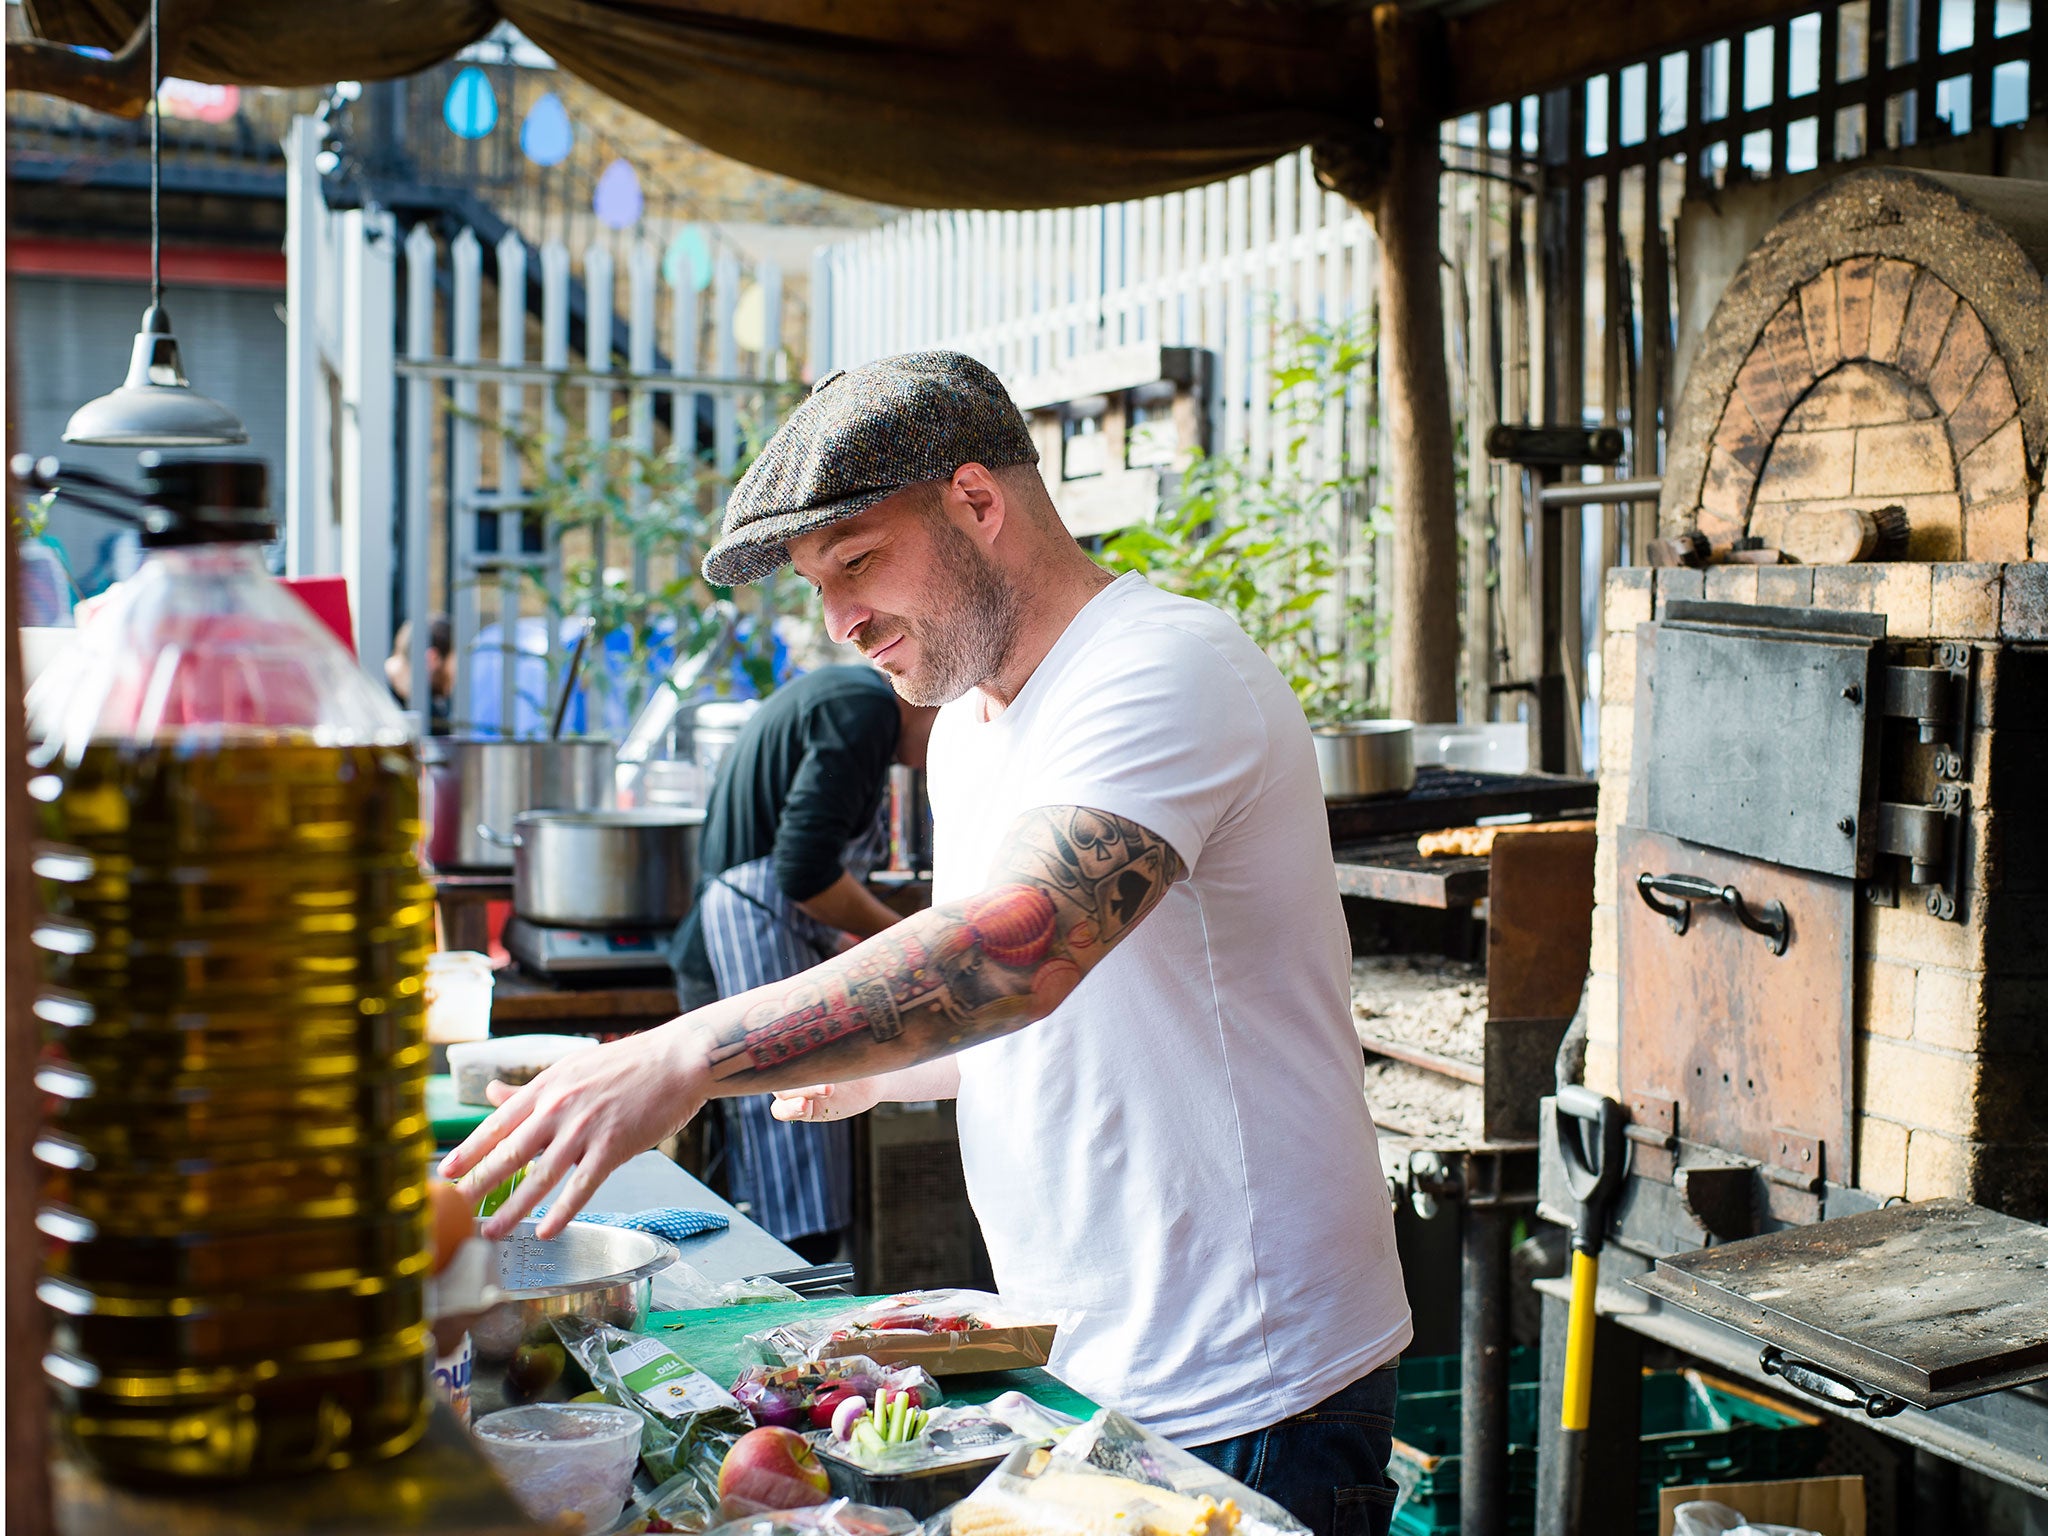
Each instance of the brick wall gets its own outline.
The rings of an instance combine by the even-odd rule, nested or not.
[[[1933,274],[1907,261],[1859,257],[1837,263],[1790,295],[1762,331],[1738,372],[1713,436],[1698,515],[1699,528],[1722,545],[1746,534],[1775,545],[1789,515],[1806,509],[1904,507],[1910,528],[1906,558],[1921,561],[2022,561],[2029,557],[2034,502],[2012,378],[1975,308]],[[2048,549],[2048,529],[2033,530],[2035,553]]]
[[[1857,1184],[1874,1193],[1918,1199],[1952,1193],[2035,1220],[2048,1218],[2048,644],[2048,564],[1897,563],[1827,567],[1714,567],[1705,571],[1616,568],[1606,582],[1598,846],[1588,1011],[1587,1083],[1604,1093],[1618,1094],[1619,999],[1615,831],[1624,815],[1633,749],[1636,630],[1675,597],[1883,612],[1892,637],[1967,640],[1979,645],[1968,756],[1970,821],[1965,854],[1964,921],[1942,922],[1915,904],[1858,907],[1854,973],[1858,1116]]]

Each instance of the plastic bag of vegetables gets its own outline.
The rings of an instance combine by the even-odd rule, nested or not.
[[[803,1429],[827,1429],[839,1403],[854,1396],[873,1404],[880,1392],[909,1393],[913,1406],[928,1410],[943,1402],[943,1394],[936,1381],[919,1367],[885,1367],[862,1355],[779,1366],[758,1366],[747,1369],[735,1382],[731,1393],[759,1425]]]
[[[835,1412],[833,1430],[811,1436],[835,1492],[862,1502],[903,1508],[922,1518],[930,1516],[973,1491],[997,1462],[1014,1449],[1042,1442],[1051,1435],[1021,1431],[1013,1419],[986,1406],[940,1407],[928,1412],[884,1391],[872,1407],[858,1399],[843,1402]],[[1047,1424],[1066,1429],[1073,1422],[1037,1409]]]
[[[643,1420],[641,1462],[658,1485],[681,1476],[709,1491],[706,1509],[716,1508],[718,1471],[729,1448],[753,1426],[747,1414],[733,1396],[659,1340],[579,1317],[553,1318],[555,1332],[606,1400],[637,1412]]]

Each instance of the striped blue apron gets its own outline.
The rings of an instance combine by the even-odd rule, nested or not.
[[[728,1183],[732,1199],[773,1236],[782,1241],[846,1228],[852,1221],[851,1127],[846,1123],[790,1124],[772,1118],[772,1094],[723,1100],[729,1144]],[[840,933],[803,912],[777,888],[771,857],[730,868],[712,880],[701,897],[699,913],[705,947],[721,998],[799,974],[836,954]],[[841,864],[856,880],[863,879],[887,848],[886,802],[874,828],[845,847]]]

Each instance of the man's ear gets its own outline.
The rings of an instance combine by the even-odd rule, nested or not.
[[[1007,494],[993,473],[981,464],[970,462],[957,469],[948,490],[969,532],[985,549],[992,545],[1007,520],[1010,510]]]

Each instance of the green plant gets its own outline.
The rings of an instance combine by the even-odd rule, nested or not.
[[[486,422],[514,444],[525,465],[526,504],[555,540],[580,535],[584,552],[563,562],[559,590],[550,590],[541,571],[530,573],[553,627],[569,616],[587,617],[592,626],[580,674],[596,718],[616,696],[630,720],[665,681],[656,664],[656,653],[667,643],[678,657],[695,655],[720,638],[720,600],[729,601],[742,615],[734,659],[763,697],[775,687],[774,619],[802,603],[802,584],[785,572],[742,589],[716,588],[701,576],[701,561],[719,535],[722,496],[751,463],[751,452],[723,474],[703,455],[657,450],[631,441],[620,412],[608,438],[579,435],[557,438]],[[741,440],[757,447],[768,436],[766,421],[749,420]],[[623,664],[614,666],[605,642],[617,634],[626,640]],[[705,680],[723,692],[730,675],[719,666]],[[550,679],[550,697],[561,684],[558,674]]]
[[[1356,683],[1357,663],[1372,658],[1379,640],[1367,603],[1338,604],[1339,562],[1318,529],[1333,524],[1362,498],[1368,481],[1362,465],[1323,465],[1312,448],[1327,415],[1373,366],[1373,335],[1363,323],[1299,324],[1279,333],[1270,381],[1272,419],[1279,435],[1270,467],[1254,467],[1247,458],[1195,453],[1155,522],[1125,529],[1103,546],[1102,559],[1112,570],[1139,570],[1162,589],[1208,602],[1229,611],[1281,671],[1314,725],[1366,716],[1371,706]]]

